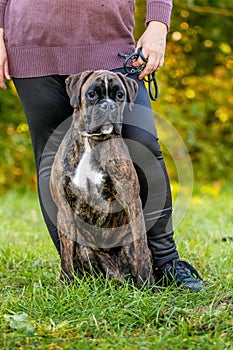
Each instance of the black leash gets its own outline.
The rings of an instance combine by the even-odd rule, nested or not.
[[[119,57],[124,59],[124,62],[123,67],[127,75],[134,74],[140,74],[141,72],[145,67],[148,60],[145,57],[142,52],[142,48],[139,48],[137,52],[134,52],[130,54],[126,54],[118,53]],[[147,76],[147,80],[146,78],[143,78],[144,82],[148,83],[149,97],[150,95],[151,100],[156,101],[158,100],[159,92],[158,85],[156,79],[156,73],[154,72]],[[136,68],[137,67],[132,67],[132,60],[136,60],[140,57],[143,61],[143,64]]]

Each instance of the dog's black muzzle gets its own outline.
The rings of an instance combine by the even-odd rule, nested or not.
[[[109,114],[113,113],[116,109],[118,107],[116,102],[112,100],[108,99],[103,99],[96,104],[99,106],[100,110],[104,112],[105,113],[109,113]]]
[[[121,134],[121,129],[122,125],[123,117],[122,103],[118,103],[110,99],[101,99],[94,105],[88,107],[87,112],[88,110],[87,121],[87,133],[91,136],[92,134],[99,135]]]

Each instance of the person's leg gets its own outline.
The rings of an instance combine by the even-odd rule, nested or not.
[[[25,113],[29,127],[34,151],[38,181],[38,190],[41,208],[48,229],[52,239],[59,253],[60,249],[59,239],[56,226],[56,208],[51,198],[49,188],[49,179],[52,162],[60,142],[66,131],[66,127],[61,129],[60,135],[54,136],[49,144],[47,143],[54,131],[62,122],[72,115],[73,110],[70,104],[69,98],[66,92],[65,85],[65,77],[53,76],[46,76],[46,77],[19,79],[13,79]],[[49,203],[45,203],[44,197],[46,197]]]
[[[148,242],[156,266],[161,266],[171,260],[179,258],[174,239],[172,223],[172,200],[169,181],[165,165],[159,143],[155,126],[154,119],[148,94],[143,82],[138,80],[136,74],[128,77],[135,79],[138,84],[138,93],[134,105],[133,111],[129,112],[126,107],[125,111],[123,128],[122,129],[122,134],[127,144],[138,175],[141,190],[140,194],[144,210],[144,216],[147,230]],[[122,68],[118,71],[122,72]]]
[[[144,217],[147,230],[148,244],[152,254],[155,266],[170,282],[174,282],[178,285],[184,285],[188,288],[198,290],[202,288],[202,283],[198,281],[195,277],[200,277],[195,269],[190,264],[180,261],[176,246],[174,239],[172,220],[172,200],[169,180],[162,154],[159,144],[149,97],[143,82],[138,80],[136,75],[129,76],[138,82],[138,95],[132,112],[125,111],[124,122],[122,133],[127,144],[138,175],[141,190],[140,194],[144,210]]]

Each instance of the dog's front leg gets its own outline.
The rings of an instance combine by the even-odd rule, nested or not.
[[[152,274],[153,269],[151,252],[148,246],[145,226],[142,212],[140,198],[134,202],[127,207],[128,217],[131,219],[129,224],[131,232],[131,242],[123,246],[122,253],[127,260],[131,271],[131,274],[138,288],[141,288],[144,284],[153,285],[154,281],[154,278]]]
[[[61,261],[61,269],[60,278],[62,282],[72,282],[74,279],[74,271],[73,262],[75,254],[75,248],[76,244],[75,235],[75,227],[73,223],[73,216],[70,212],[70,208],[66,209],[62,208],[62,210],[59,210],[57,220],[58,218],[58,230],[60,241],[61,257],[60,255]]]

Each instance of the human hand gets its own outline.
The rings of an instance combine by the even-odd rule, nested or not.
[[[10,80],[9,70],[8,66],[8,62],[6,49],[3,34],[3,30],[4,29],[0,28],[0,88],[4,89],[5,90],[7,88],[5,83],[4,81],[5,77],[7,80]]]
[[[167,27],[164,23],[157,21],[150,21],[145,31],[139,39],[136,48],[136,52],[141,46],[144,57],[148,59],[146,66],[140,74],[138,78],[141,80],[147,75],[152,73],[157,70],[161,68],[164,62],[164,58],[166,46]],[[135,61],[134,61],[132,66],[137,67],[144,63],[140,57]]]

